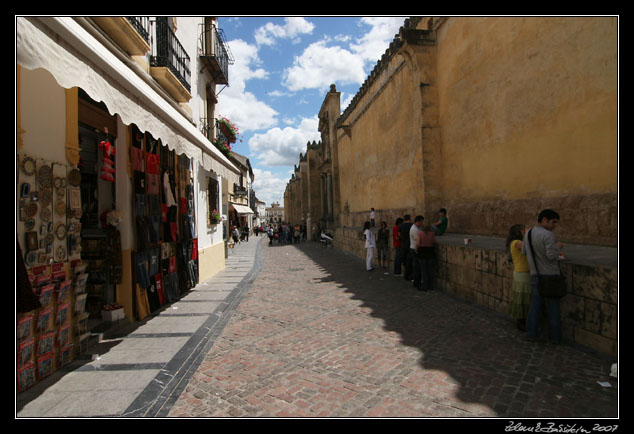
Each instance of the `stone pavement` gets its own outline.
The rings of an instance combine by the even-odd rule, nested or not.
[[[509,319],[438,291],[418,292],[405,280],[380,270],[365,272],[364,260],[317,243],[269,246],[266,239],[252,237],[248,243],[240,243],[229,255],[226,269],[196,287],[180,300],[126,334],[103,342],[98,360],[75,362],[15,398],[17,418],[91,417],[158,418],[197,417],[255,418],[282,417],[309,417],[520,418],[618,418],[618,381],[609,375],[612,361],[571,346],[524,342]],[[602,387],[599,382],[608,382],[612,387]]]
[[[439,291],[419,292],[410,283],[383,270],[366,271],[363,259],[316,243],[268,246],[264,241],[262,270],[169,412],[169,417],[307,417],[520,418],[618,418],[618,380],[609,376],[612,360],[565,344],[557,346],[545,342],[527,343],[511,320],[487,309],[464,302]]]
[[[108,338],[92,349],[93,361],[77,360],[66,366],[16,397],[16,414],[18,418],[93,417],[159,417],[164,416],[214,342],[250,285],[259,268],[261,253],[260,238],[252,237],[250,241],[241,243],[229,252],[225,268],[207,281],[200,283],[177,302],[165,307],[158,314],[130,326],[121,336]]]

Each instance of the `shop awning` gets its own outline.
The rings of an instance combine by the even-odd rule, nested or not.
[[[234,208],[238,213],[239,214],[253,214],[254,212],[250,208],[246,206],[233,203],[230,203],[230,205],[234,207]]]
[[[150,132],[154,138],[161,139],[162,143],[178,154],[184,154],[198,162],[202,167],[223,177],[230,183],[239,183],[240,170],[208,141],[205,136],[122,60],[107,49],[71,17],[16,17],[16,62],[28,70],[43,68],[50,72],[63,88],[81,87],[94,101],[103,101],[112,115],[118,114],[125,125],[136,124],[140,130]]]

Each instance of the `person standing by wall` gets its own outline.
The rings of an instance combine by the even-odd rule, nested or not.
[[[561,249],[564,244],[557,242],[553,233],[560,220],[559,214],[550,209],[545,209],[538,215],[538,224],[525,233],[521,252],[527,257],[530,269],[530,277],[531,291],[530,306],[526,326],[526,340],[535,341],[539,335],[542,309],[542,303],[544,304],[547,312],[551,342],[557,344],[561,343],[561,334],[560,298],[552,297],[541,297],[539,290],[539,276],[558,276],[560,272],[558,262]],[[532,250],[528,242],[532,242]]]
[[[401,240],[401,253],[402,251],[401,260],[405,267],[404,278],[406,280],[411,280],[412,274],[412,258],[410,252],[410,239],[409,235],[410,229],[413,224],[410,220],[411,218],[409,214],[405,214],[404,217],[404,221],[400,224],[399,229],[400,236]]]
[[[410,228],[409,237],[410,251],[409,255],[410,255],[412,264],[412,268],[413,286],[418,289],[421,287],[421,263],[419,258],[416,253],[418,234],[423,223],[424,218],[422,215],[418,215],[415,217],[414,224]]]
[[[363,233],[365,237],[366,257],[366,270],[369,271],[375,270],[372,266],[372,262],[374,253],[374,249],[376,246],[376,242],[374,233],[370,229],[371,222],[367,221],[364,224],[364,229]]]
[[[509,313],[511,317],[516,319],[518,329],[522,331],[526,331],[526,320],[530,305],[530,295],[531,291],[530,284],[530,268],[526,256],[522,254],[523,239],[526,232],[526,226],[521,224],[515,224],[510,229],[506,241],[506,247],[511,259],[514,268]]]
[[[389,236],[390,232],[385,221],[382,221],[377,236],[377,243],[376,241],[378,258],[380,267],[384,269],[388,268],[387,261],[388,257],[387,253],[388,249]]]
[[[425,291],[433,290],[434,268],[435,256],[435,243],[436,245],[435,233],[430,226],[426,224],[422,224],[421,229],[418,233],[416,244],[416,249],[417,257],[420,262],[421,276],[421,284],[418,289]]]
[[[399,217],[396,220],[394,225],[392,229],[393,245],[394,249],[394,275],[398,276],[401,274],[402,266],[402,244],[400,236],[399,227],[402,222],[403,224],[403,219]]]

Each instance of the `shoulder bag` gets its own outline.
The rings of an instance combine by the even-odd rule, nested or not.
[[[559,298],[565,296],[567,292],[565,278],[560,275],[540,275],[537,266],[537,261],[535,257],[532,241],[532,228],[528,235],[529,243],[533,260],[538,277],[538,287],[540,296],[544,297]]]

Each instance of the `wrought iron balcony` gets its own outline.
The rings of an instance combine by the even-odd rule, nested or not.
[[[237,196],[247,196],[247,188],[234,183],[234,195]]]
[[[187,90],[187,92],[191,92],[191,87],[190,83],[191,75],[189,67],[190,63],[190,58],[172,30],[169,25],[167,17],[157,17],[155,22],[155,45],[153,48],[153,54],[151,58],[151,66],[156,67],[167,67]]]
[[[199,56],[203,66],[202,70],[208,69],[213,79],[216,84],[228,84],[228,66],[234,63],[234,59],[225,40],[223,31],[212,24],[201,24],[199,50]]]
[[[130,24],[134,27],[138,34],[142,37],[144,41],[150,44],[150,22],[149,17],[125,17]]]

